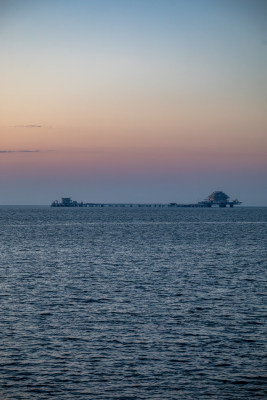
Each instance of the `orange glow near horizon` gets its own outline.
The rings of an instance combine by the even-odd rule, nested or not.
[[[235,152],[190,150],[165,148],[166,149],[143,149],[138,148],[126,149],[114,149],[101,148],[88,151],[86,150],[25,152],[20,152],[0,153],[0,177],[10,179],[13,177],[44,177],[68,179],[93,177],[95,175],[105,175],[127,177],[140,176],[143,174],[153,176],[173,176],[185,173],[195,174],[211,171],[223,171],[228,174],[232,171],[236,172],[247,171],[263,171],[266,167],[267,161],[265,154],[258,152],[252,153],[252,152],[240,154]]]

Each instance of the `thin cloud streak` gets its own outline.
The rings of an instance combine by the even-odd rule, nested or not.
[[[13,153],[38,153],[42,151],[39,150],[0,150],[1,155],[2,154]]]
[[[18,125],[12,126],[15,128],[42,128],[43,126],[39,124],[29,124],[27,125]]]

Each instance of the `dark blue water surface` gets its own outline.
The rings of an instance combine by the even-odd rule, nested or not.
[[[205,209],[157,209],[89,208],[72,209],[41,207],[0,207],[0,302],[0,400],[35,399],[57,399],[61,400],[106,399],[247,399],[266,398],[266,259],[267,208]]]

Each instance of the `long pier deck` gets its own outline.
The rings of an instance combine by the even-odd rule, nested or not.
[[[229,196],[226,195],[222,192],[214,192],[208,199],[197,203],[191,203],[181,204],[172,202],[170,203],[107,203],[79,202],[71,200],[71,198],[62,198],[61,202],[56,201],[52,202],[51,207],[118,207],[139,208],[143,207],[150,208],[182,208],[204,208],[217,207],[224,208],[228,206],[232,208],[235,204],[236,205],[242,204],[237,199],[233,201],[229,200]]]
[[[146,203],[83,203],[82,207],[131,207],[135,208],[142,207],[166,208],[183,207],[201,207],[201,208],[205,207],[204,205],[196,204],[175,204],[177,203],[172,204],[150,203],[152,204]]]
[[[53,202],[50,207],[79,207],[104,208],[102,207],[109,208],[147,208],[208,208],[217,206],[218,207],[227,207],[224,205],[213,205],[200,203],[186,204],[171,203],[167,204],[163,203],[128,203],[77,203],[73,202],[69,204],[60,203]],[[233,207],[234,203],[228,203],[227,206]]]

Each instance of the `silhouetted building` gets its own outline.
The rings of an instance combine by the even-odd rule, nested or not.
[[[229,196],[224,193],[225,192],[219,191],[215,191],[210,195],[208,196],[208,200],[212,202],[214,203],[212,204],[223,204],[228,202]]]
[[[83,203],[79,203],[76,201],[72,201],[71,198],[67,197],[68,198],[62,198],[62,200],[63,201],[59,202],[56,200],[52,202],[51,206],[54,207],[79,207],[83,206]]]
[[[62,205],[66,206],[70,206],[72,202],[71,198],[62,198]]]
[[[213,193],[209,195],[207,199],[203,201],[198,203],[198,204],[203,205],[207,207],[217,206],[222,207],[227,207],[225,206],[233,207],[234,205],[238,205],[242,203],[236,199],[231,201],[228,195],[221,191],[214,191]]]

